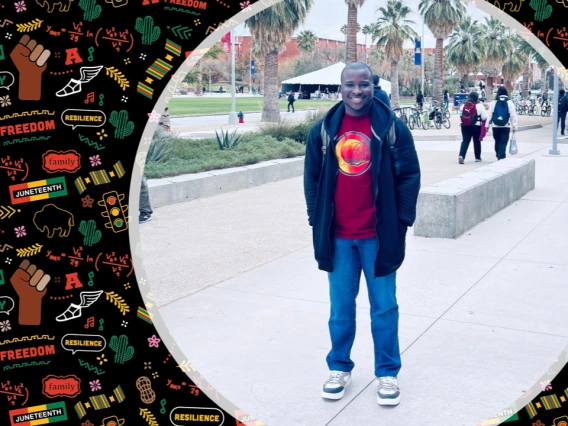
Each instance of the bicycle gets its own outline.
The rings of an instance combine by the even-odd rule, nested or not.
[[[541,112],[541,116],[550,116],[552,111],[552,108],[549,102],[548,101],[544,101],[542,104]]]
[[[421,126],[421,122],[420,113],[419,109],[415,108],[410,108],[411,111],[409,117],[408,127],[412,130]]]
[[[439,102],[437,101],[432,101],[433,105],[433,118],[434,124],[437,129],[440,129],[443,124],[445,128],[449,129],[451,125],[449,118],[446,115],[442,107],[438,106]]]
[[[429,106],[427,107],[425,103],[424,106],[422,110],[421,111],[421,123],[424,130],[426,130],[431,127],[431,118],[430,120],[431,107]]]

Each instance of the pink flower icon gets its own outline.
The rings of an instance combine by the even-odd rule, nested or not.
[[[250,6],[250,1],[248,0],[240,3],[241,8],[246,11],[252,10],[252,8]]]
[[[89,158],[90,162],[92,167],[100,166],[101,164],[100,156],[98,155],[94,155],[90,157]]]
[[[101,390],[101,385],[99,380],[97,379],[98,380],[94,380],[90,382],[89,383],[90,387],[93,392]]]
[[[543,380],[545,381],[541,381],[540,383],[542,391],[552,390],[551,381],[549,380]]]
[[[14,3],[16,10],[17,13],[22,12],[26,10],[25,3],[23,0],[22,1]]]
[[[156,337],[158,336],[154,335],[150,338],[148,338],[149,343],[149,347],[153,347],[158,348],[161,341],[162,340]]]
[[[159,122],[161,115],[154,110],[150,113],[148,113],[149,119],[150,122],[154,122],[159,123]]]
[[[24,226],[19,226],[21,227],[17,227],[14,229],[16,234],[17,238],[23,237],[27,235]]]

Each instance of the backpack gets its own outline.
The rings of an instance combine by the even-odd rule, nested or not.
[[[324,121],[322,121],[320,132],[322,140],[322,151],[324,156],[327,150],[327,146],[328,146],[330,142],[330,138],[325,129]],[[394,149],[394,146],[396,142],[396,135],[395,131],[396,119],[395,119],[392,124],[389,130],[388,135],[389,144],[390,152],[392,153]]]
[[[467,101],[464,105],[461,118],[461,122],[463,126],[471,126],[476,125],[478,120],[478,116],[476,106],[473,102]]]
[[[499,98],[496,102],[493,112],[492,119],[492,123],[498,126],[504,126],[508,124],[510,118],[509,111],[508,102],[508,98]]]

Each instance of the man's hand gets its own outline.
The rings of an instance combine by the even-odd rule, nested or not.
[[[31,264],[28,260],[23,260],[19,267],[14,273],[10,279],[12,285],[19,297],[19,325],[39,325],[41,322],[41,303],[42,299],[47,292],[46,287],[49,282],[51,277],[43,272],[42,270],[38,270],[36,266]]]
[[[28,35],[23,35],[19,42],[12,51],[10,56],[19,73],[19,93],[18,95],[20,100],[40,100],[41,96],[41,80],[42,74],[47,67],[46,62],[52,52],[45,49],[42,45],[38,45],[36,41],[31,39]]]

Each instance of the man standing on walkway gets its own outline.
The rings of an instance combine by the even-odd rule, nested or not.
[[[416,100],[417,107],[421,112],[423,108],[424,98],[424,97],[421,91],[419,91],[417,95]]]
[[[561,135],[565,136],[565,130],[566,118],[568,110],[568,99],[565,94],[565,90],[560,88],[559,93],[558,108],[559,106],[558,114],[558,118],[561,131]]]
[[[291,91],[290,91],[287,98],[288,102],[288,111],[286,112],[290,112],[290,105],[292,108],[292,112],[295,112],[294,105],[295,100],[294,93]]]
[[[304,186],[309,223],[312,227],[315,256],[320,269],[328,272],[331,307],[329,326],[332,347],[327,357],[330,376],[323,386],[322,398],[340,400],[351,380],[351,372],[355,365],[349,356],[355,338],[356,318],[356,298],[362,271],[365,275],[371,307],[371,322],[374,345],[375,373],[378,383],[378,404],[383,405],[397,405],[401,399],[397,378],[401,365],[398,337],[398,306],[396,298],[396,271],[404,261],[406,232],[415,220],[417,199],[420,186],[420,169],[412,135],[404,123],[383,103],[373,98],[372,71],[366,64],[356,62],[345,66],[341,78],[341,90],[342,100],[312,127],[308,139],[305,159]]]

